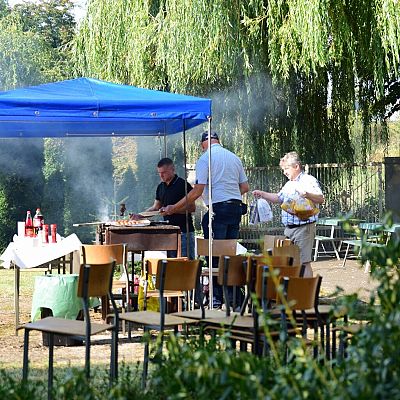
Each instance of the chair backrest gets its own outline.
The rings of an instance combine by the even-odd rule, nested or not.
[[[111,262],[100,264],[81,264],[78,282],[78,297],[84,298],[93,297],[99,297],[106,296],[111,293],[112,277],[113,271],[115,267],[115,261],[109,261]],[[87,279],[87,286],[85,289],[85,281]]]
[[[269,249],[277,246],[277,242],[280,240],[285,239],[285,236],[279,235],[264,235],[264,246],[263,248],[265,252]]]
[[[292,257],[293,259],[293,266],[297,266],[301,264],[300,257],[300,250],[298,246],[293,244],[289,245],[287,245],[280,247],[274,247],[272,250],[272,255],[275,256],[283,256]]]
[[[277,282],[280,283],[283,277],[300,277],[301,271],[302,269],[300,265],[296,266],[282,266],[284,265],[277,266],[269,265],[269,270],[270,276],[267,281],[266,296],[267,300],[272,301],[276,301],[278,293],[277,288],[275,281],[271,276],[273,274],[277,276]],[[263,292],[263,269],[265,264],[258,264],[257,268],[255,292],[258,298],[262,298]]]
[[[212,242],[212,250],[213,256],[225,256],[223,255],[231,256],[236,255],[237,247],[237,239],[214,239]],[[209,252],[208,250],[209,243],[208,239],[197,238],[196,242],[197,248],[197,256],[208,256]]]
[[[104,264],[110,262],[110,259],[115,260],[117,264],[126,264],[126,244],[120,244],[88,245],[84,244],[86,245],[82,245],[82,254],[83,264]]]
[[[307,278],[302,278],[290,277],[289,279],[287,293],[287,300],[292,310],[304,310],[311,309],[315,308],[316,301],[318,301],[319,291],[321,283],[322,277],[318,276]]]
[[[157,275],[158,268],[160,260],[174,261],[172,260],[181,261],[186,261],[189,259],[186,257],[179,257],[175,258],[146,258],[144,259],[145,273],[148,275]]]
[[[246,272],[243,266],[243,262],[247,260],[247,256],[219,256],[218,282],[220,285],[231,286],[244,286],[246,283]],[[224,279],[225,267],[226,269],[226,280]]]
[[[275,248],[276,247],[280,247],[291,246],[293,244],[290,239],[284,238],[286,239],[281,239],[277,240]]]
[[[158,289],[163,288],[163,290],[188,291],[196,289],[198,284],[197,280],[199,276],[199,270],[200,260],[173,260],[168,260],[159,260],[157,269],[156,288]],[[162,267],[164,262],[165,261],[165,268]]]

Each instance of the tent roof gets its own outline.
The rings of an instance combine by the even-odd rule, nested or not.
[[[211,100],[207,99],[158,91],[111,83],[89,78],[80,78],[8,91],[0,92],[0,137],[54,137],[77,136],[129,136],[133,135],[144,136],[173,134],[198,125],[206,121],[211,114]]]

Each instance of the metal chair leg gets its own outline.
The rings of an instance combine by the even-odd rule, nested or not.
[[[90,336],[88,339],[86,336],[85,341],[85,374],[87,379],[91,378],[90,377]]]
[[[52,396],[53,382],[53,370],[54,350],[54,333],[48,333],[49,347],[49,355],[48,376],[48,399],[51,400]]]
[[[326,321],[326,356],[327,360],[330,360],[331,358],[331,337],[330,326],[330,322],[328,318]]]
[[[30,331],[27,329],[25,329],[24,334],[24,343],[23,362],[23,381],[27,381],[28,375],[28,366],[29,362],[28,357],[29,339],[29,335]]]
[[[316,262],[318,257],[319,242],[320,241],[316,239],[315,248],[314,255],[314,259],[313,257],[314,262]]]
[[[347,258],[350,246],[350,244],[347,244],[347,246],[343,261],[342,267],[344,268],[346,263]]]
[[[118,327],[115,327],[112,332],[111,350],[110,371],[110,383],[117,380],[118,378]]]
[[[150,342],[146,341],[144,349],[144,361],[143,365],[142,384],[142,389],[145,389],[146,387],[147,378],[148,370],[149,352],[149,343]]]

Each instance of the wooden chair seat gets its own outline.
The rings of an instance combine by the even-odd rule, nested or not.
[[[175,313],[173,314],[179,317],[188,318],[196,320],[215,318],[222,318],[226,317],[226,315],[225,311],[213,309],[211,310],[205,310],[205,316],[203,319],[201,309],[196,309],[192,310],[189,310]],[[239,313],[235,313],[233,314],[237,314]]]
[[[24,324],[25,329],[35,330],[48,333],[52,333],[60,335],[77,336],[85,336],[86,332],[86,322],[78,320],[69,320],[62,318],[49,317],[30,323]],[[105,324],[99,323],[91,323],[91,334],[94,335],[114,328],[114,325]]]
[[[164,291],[164,295],[166,298],[177,297],[184,297],[185,295],[185,293],[181,291],[177,291],[168,290]],[[154,289],[155,290],[148,290],[146,293],[146,297],[154,297],[158,298],[159,296],[159,291]]]
[[[245,328],[252,329],[254,325],[253,318],[248,316],[242,316],[236,313],[232,313],[229,317],[221,318],[222,319],[217,318],[213,318],[205,319],[201,320],[202,323],[207,326],[213,326],[217,325],[222,326],[232,326],[232,328]]]
[[[160,327],[160,313],[152,311],[137,311],[139,312],[123,313],[120,314],[120,318],[126,321],[143,326],[152,327]],[[177,326],[177,325],[192,324],[194,320],[187,318],[183,318],[170,314],[165,314],[165,318],[164,327],[169,328]]]

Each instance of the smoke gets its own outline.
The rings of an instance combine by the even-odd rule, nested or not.
[[[218,132],[218,126],[221,125],[222,131],[228,137],[236,132],[240,128],[243,130],[255,130],[259,131],[265,129],[265,121],[267,116],[273,117],[283,112],[279,108],[279,103],[278,99],[280,94],[278,90],[273,87],[271,78],[266,73],[257,73],[234,84],[230,87],[217,92],[213,92],[208,96],[212,99],[213,115],[213,126]]]
[[[2,175],[17,175],[24,179],[38,178],[41,173],[41,167],[43,163],[43,139],[22,139],[16,138],[14,139],[1,139],[0,154],[0,170]]]

